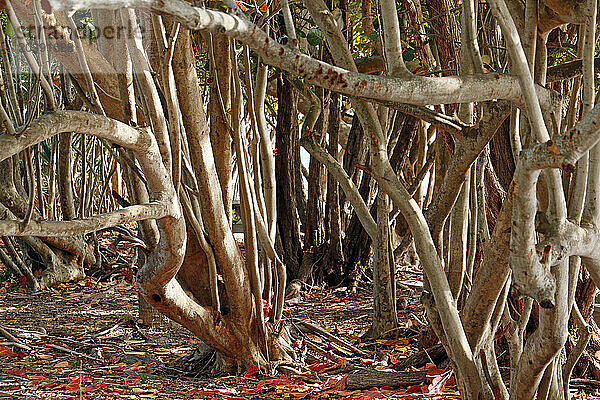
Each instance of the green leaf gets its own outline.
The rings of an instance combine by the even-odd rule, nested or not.
[[[372,31],[368,36],[371,41],[376,41],[379,37],[379,33],[376,31]]]
[[[491,64],[492,60],[490,55],[483,55],[482,54],[481,59],[484,64]]]
[[[409,62],[413,60],[415,56],[415,50],[411,48],[407,48],[403,53],[403,60]]]
[[[317,46],[317,45],[321,44],[324,38],[324,34],[317,28],[311,28],[308,33],[306,38],[307,38],[308,43],[313,46]]]
[[[376,17],[372,19],[372,22],[374,29],[378,30],[379,28],[379,19]]]
[[[11,23],[7,19],[6,24],[6,35],[9,37],[13,37],[14,35],[14,31]]]

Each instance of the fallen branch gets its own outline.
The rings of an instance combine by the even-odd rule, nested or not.
[[[374,387],[381,387],[385,386],[396,387],[405,387],[422,384],[425,380],[428,371],[406,371],[402,372],[394,371],[385,371],[372,369],[361,368],[349,373],[346,383],[346,389],[351,390],[357,390],[368,389]]]
[[[420,368],[428,363],[433,363],[437,365],[446,359],[447,359],[447,354],[443,346],[440,344],[427,349],[422,350],[406,358],[399,359],[397,363],[392,365],[391,367],[396,370],[401,370],[410,367]]]
[[[333,335],[322,328],[311,323],[306,321],[298,322],[309,330],[315,333],[336,343],[340,346],[345,348],[356,354],[363,356],[368,356],[368,353],[356,347]]]
[[[104,361],[98,358],[92,357],[86,354],[78,352],[75,351],[62,346],[51,344],[47,346],[49,347],[56,350],[57,350],[88,359],[101,363]]]
[[[311,350],[328,359],[334,362],[335,363],[339,363],[342,358],[331,352],[325,350],[320,347],[314,343],[310,341],[305,339],[305,343],[307,347]]]
[[[10,333],[7,329],[1,326],[0,327],[0,334],[11,341],[15,347],[18,347],[25,350],[30,351],[32,350],[32,348],[25,344],[16,337]]]
[[[592,389],[600,389],[600,380],[587,379],[579,378],[575,378],[570,380],[569,385],[577,388]]]

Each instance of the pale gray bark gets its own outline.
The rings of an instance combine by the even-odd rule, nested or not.
[[[157,89],[152,76],[152,70],[143,48],[142,37],[135,13],[134,9],[125,9],[120,11],[123,26],[133,27],[133,31],[126,34],[127,42],[127,46],[132,62],[134,74],[141,91],[144,95],[144,99],[148,114],[146,116],[150,122],[162,155],[163,161],[169,172],[172,168],[172,161],[171,148],[166,120]]]
[[[448,340],[449,346],[461,376],[461,383],[467,396],[477,396],[481,391],[481,382],[473,360],[473,356],[462,327],[454,300],[451,293],[426,222],[421,210],[406,189],[399,181],[387,158],[387,142],[372,104],[360,101],[352,101],[363,127],[370,137],[372,175],[377,179],[380,186],[390,197],[403,214],[415,238],[415,243],[425,271],[430,281],[433,293]],[[324,31],[333,57],[337,64],[352,71],[357,70],[343,36],[323,2],[319,0],[311,0],[304,2],[317,24]]]
[[[281,45],[252,23],[228,0],[231,14],[195,7],[181,0],[52,0],[55,9],[128,6],[173,17],[187,28],[226,35],[248,46],[265,63],[287,71],[305,81],[349,96],[369,142],[372,161],[368,171],[379,185],[381,203],[387,194],[407,221],[431,287],[437,310],[429,308],[431,320],[439,318],[445,335],[440,335],[457,367],[464,398],[492,397],[491,388],[498,384],[503,399],[509,395],[501,383],[493,349],[493,338],[505,307],[510,279],[523,293],[536,299],[541,306],[539,328],[523,344],[523,332],[533,300],[527,300],[525,311],[519,321],[510,321],[509,338],[512,365],[511,398],[532,399],[541,381],[540,395],[555,396],[559,381],[560,361],[556,356],[567,338],[567,315],[572,308],[579,263],[570,258],[579,255],[596,283],[600,283],[599,216],[597,195],[600,187],[600,150],[593,149],[588,177],[585,155],[600,140],[600,107],[593,108],[593,34],[588,33],[584,62],[584,112],[581,122],[557,136],[563,119],[557,94],[544,88],[547,62],[544,28],[549,26],[546,7],[531,0],[522,3],[494,0],[490,2],[506,41],[516,75],[481,74],[474,1],[463,3],[464,66],[459,77],[427,77],[411,75],[404,66],[395,2],[382,0],[384,46],[388,72],[393,76],[359,74],[336,20],[321,0],[305,0],[305,5],[325,36],[336,66],[315,59],[297,50],[288,1],[282,3],[290,45]],[[250,303],[261,312],[263,276],[258,272],[257,237],[282,276],[274,244],[276,217],[272,149],[263,112],[267,68],[260,67],[254,96],[248,105],[255,137],[251,142],[237,129],[236,150],[243,183],[246,235],[249,251],[245,269],[234,242],[223,207],[224,190],[219,187],[213,143],[209,139],[194,66],[172,78],[192,99],[180,99],[192,167],[199,173],[196,188],[202,198],[201,215],[211,215],[204,222],[214,254],[213,263],[220,266],[233,315],[227,320],[241,332],[256,318]],[[171,280],[182,255],[170,253],[165,244],[180,250],[182,226],[177,202],[155,197],[157,191],[176,197],[168,175],[178,176],[176,141],[169,142],[150,103],[150,118],[167,168],[165,177],[155,179],[150,204],[140,204],[109,214],[71,222],[32,221],[25,229],[16,221],[0,221],[0,228],[12,234],[42,234],[50,229],[91,230],[129,219],[158,218],[162,241],[153,254],[162,254],[166,263],[155,262],[156,274],[141,282],[150,301],[198,333],[214,333],[214,310],[195,306],[189,298],[169,295],[181,292]],[[440,188],[425,214],[391,166],[388,155],[387,110],[377,114],[372,102],[412,104],[412,114],[456,135],[456,151],[447,170],[436,166],[437,179],[431,174],[429,199]],[[513,118],[511,137],[517,166],[514,181],[490,239],[482,187],[486,157],[483,149],[509,111],[512,102],[523,109],[528,120]],[[352,181],[338,162],[310,137],[304,137],[303,143],[337,180],[375,243],[384,236],[382,220],[387,228],[387,208],[376,224]],[[455,303],[466,271],[474,261],[475,230],[486,243],[484,258],[460,317]],[[477,105],[480,121],[471,121],[473,106],[461,106],[461,117],[479,125],[470,127],[413,105],[484,102],[499,99],[509,101]],[[450,251],[450,285],[443,271],[441,232],[448,224],[453,228]],[[578,177],[570,183],[572,196],[568,211],[558,168],[570,174],[578,161]],[[9,135],[0,139],[15,151],[27,148],[36,141]],[[244,143],[252,144],[255,188],[250,187],[250,162]],[[170,116],[179,112],[173,105],[173,85],[165,81]],[[239,124],[242,85],[236,81],[236,120]],[[106,136],[134,133],[146,137],[148,131],[117,129]],[[125,137],[119,139],[139,153],[142,147]],[[225,351],[225,338],[216,338],[211,345]],[[543,210],[549,227],[535,226]],[[195,198],[183,200],[188,214],[194,207]],[[568,128],[577,115],[574,111],[566,116]],[[194,230],[201,233],[203,221],[196,219]],[[471,167],[473,184],[463,183]],[[277,307],[283,304],[280,280]],[[386,253],[382,247],[378,259],[384,263]],[[142,163],[145,172],[156,159]],[[213,286],[217,272],[214,265],[211,269]],[[467,232],[472,243],[467,257]],[[246,51],[246,75],[251,71]],[[467,224],[469,205],[471,209],[470,231]],[[588,32],[594,32],[595,22],[592,18]],[[508,257],[514,275],[509,279]],[[531,125],[532,135],[527,135],[527,120]],[[277,308],[275,321],[281,317],[281,308]],[[549,0],[552,10],[561,5]],[[259,178],[259,156],[263,175]],[[552,125],[552,113],[559,119]],[[472,164],[479,157],[477,171]],[[247,90],[252,91],[248,75]],[[453,207],[451,221],[446,220]]]
[[[355,71],[316,60],[292,47],[281,45],[252,23],[235,16],[212,10],[195,7],[181,0],[162,2],[154,0],[108,0],[102,1],[80,0],[52,0],[51,5],[58,10],[71,10],[81,8],[97,8],[112,9],[128,6],[164,14],[171,15],[190,29],[202,31],[206,30],[225,34],[247,45],[261,56],[264,62],[284,69],[303,78],[308,82],[347,95],[369,99],[425,105],[430,104],[476,102],[497,99],[511,100],[524,107],[525,103],[517,78],[497,73],[479,75],[436,77],[411,76],[410,78],[395,78],[362,74]],[[537,97],[545,110],[554,108],[558,99],[551,91],[538,86],[529,89],[533,95]]]

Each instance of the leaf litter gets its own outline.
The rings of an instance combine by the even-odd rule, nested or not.
[[[150,328],[137,320],[137,296],[135,284],[131,282],[132,274],[125,270],[108,282],[89,277],[77,283],[62,284],[33,294],[17,281],[0,293],[0,324],[17,342],[0,334],[0,399],[194,399],[327,399],[458,398],[452,370],[443,362],[437,366],[431,363],[402,369],[403,373],[422,372],[419,383],[407,386],[393,384],[352,390],[350,383],[356,371],[379,371],[394,374],[394,370],[405,358],[419,350],[417,346],[423,327],[412,317],[423,314],[418,299],[420,286],[401,283],[415,281],[415,271],[400,269],[398,277],[400,326],[384,338],[376,339],[360,338],[368,329],[372,316],[371,284],[364,284],[355,294],[340,290],[307,288],[285,307],[285,320],[290,324],[312,326],[324,331],[307,329],[293,343],[303,355],[303,368],[289,367],[284,374],[262,375],[255,365],[239,376],[214,376],[209,369],[191,377],[184,362],[201,342],[187,330],[162,318]]]

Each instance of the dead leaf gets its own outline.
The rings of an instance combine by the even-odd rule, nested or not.
[[[330,364],[329,360],[324,360],[326,361],[321,361],[313,364],[308,367],[311,371],[319,372],[326,368],[330,366]]]
[[[27,372],[27,369],[25,368],[21,368],[23,369],[7,369],[6,372],[8,374],[19,376],[25,376]]]
[[[0,346],[0,357],[17,357],[17,354],[12,351],[12,350],[5,346]]]
[[[66,368],[70,365],[68,361],[61,361],[54,365],[55,368]]]
[[[254,375],[259,372],[259,368],[255,365],[252,365],[244,375],[244,377],[249,378],[254,378]]]
[[[154,394],[158,393],[158,389],[152,388],[145,389],[143,388],[134,387],[132,390],[134,394]]]

